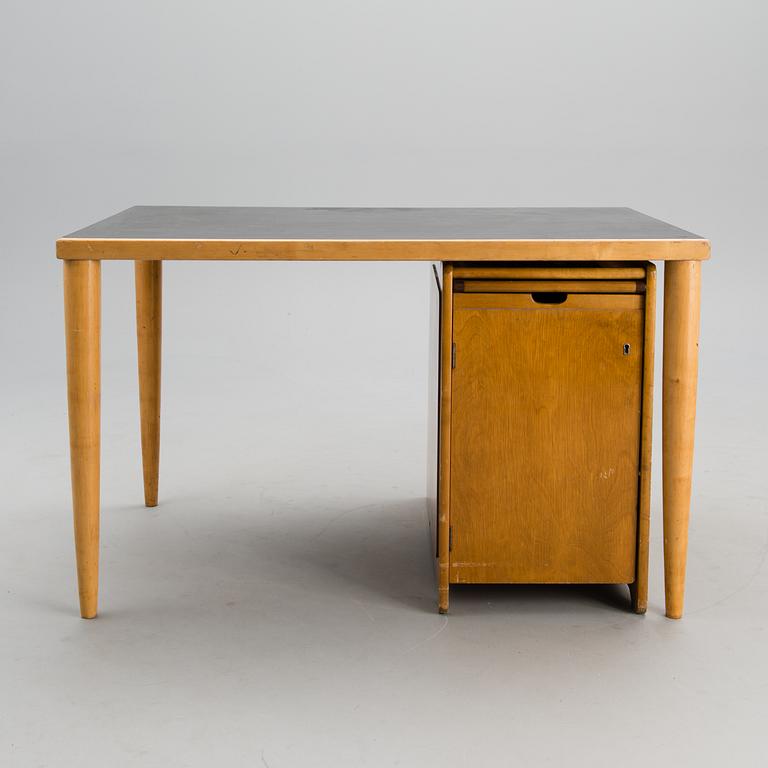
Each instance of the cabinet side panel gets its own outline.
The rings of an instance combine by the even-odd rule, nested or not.
[[[437,573],[438,539],[438,506],[439,422],[440,364],[440,320],[442,265],[432,265],[429,276],[429,326],[427,416],[426,501],[426,505],[431,552],[434,559]]]
[[[451,365],[453,334],[453,266],[446,263],[443,267],[443,284],[441,309],[440,340],[440,360],[439,467],[438,536],[438,604],[440,613],[447,613],[449,602],[450,572],[450,500],[452,396],[452,369]]]
[[[656,303],[656,266],[649,262],[647,266],[644,323],[644,349],[641,435],[638,522],[638,537],[636,582],[632,588],[633,608],[638,613],[645,613],[647,609],[648,589],[650,514],[652,451],[652,433],[654,377],[655,331]]]

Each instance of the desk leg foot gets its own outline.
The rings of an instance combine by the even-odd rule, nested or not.
[[[140,409],[142,459],[145,505],[153,508],[158,502],[160,431],[162,292],[162,261],[135,261],[136,306]]]
[[[641,595],[641,591],[637,582],[628,584],[630,595],[632,609],[635,614],[642,615],[647,612],[647,595]]]
[[[697,381],[700,298],[700,263],[691,261],[666,262],[664,272],[663,427],[662,453],[663,457],[664,548],[666,616],[673,619],[682,618],[683,610],[692,473]]]
[[[100,350],[101,280],[100,261],[64,261],[64,286],[68,400],[72,489],[76,556],[80,609],[83,618],[94,618],[97,612],[98,586],[100,479]]]
[[[443,574],[442,571],[448,569],[441,569],[440,577],[438,587],[438,612],[441,614],[447,614],[449,609],[449,586],[447,578],[447,574]]]

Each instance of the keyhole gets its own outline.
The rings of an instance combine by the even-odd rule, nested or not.
[[[623,347],[623,352],[624,356],[625,356],[629,355],[630,351],[630,344],[624,344]]]

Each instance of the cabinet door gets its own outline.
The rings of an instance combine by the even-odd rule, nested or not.
[[[452,379],[450,518],[451,522],[450,578],[452,582],[632,583],[635,575],[642,380],[643,296],[571,295],[561,304],[537,304],[531,295],[456,295],[454,311],[455,368]]]

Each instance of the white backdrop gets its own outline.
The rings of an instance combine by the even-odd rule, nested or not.
[[[764,687],[768,540],[764,309],[768,273],[765,239],[768,167],[767,5],[759,0],[452,2],[307,2],[82,2],[3,0],[0,27],[0,536],[1,610],[11,625],[3,655],[3,744],[18,766],[76,757],[80,764],[198,764],[216,755],[213,734],[185,750],[152,729],[158,720],[182,739],[170,711],[185,712],[183,727],[203,722],[185,698],[216,694],[239,702],[236,672],[229,689],[183,687],[190,670],[166,647],[160,656],[175,672],[179,700],[153,690],[145,704],[114,703],[123,656],[104,652],[128,634],[143,654],[158,628],[135,629],[155,588],[137,581],[141,566],[152,576],[163,548],[135,562],[119,558],[159,535],[140,509],[132,265],[107,263],[103,270],[103,487],[105,554],[102,606],[126,623],[111,637],[107,617],[86,626],[73,621],[76,608],[70,527],[60,265],[54,259],[54,238],[134,204],[253,205],[627,205],[712,239],[713,260],[704,267],[699,425],[686,620],[674,625],[662,621],[659,472],[654,470],[651,606],[641,642],[665,639],[644,662],[681,654],[639,698],[639,722],[656,730],[669,758],[685,759],[695,738],[702,758],[731,758],[731,746],[715,727],[717,705],[730,711],[748,765],[756,753]],[[423,489],[428,266],[416,264],[177,264],[165,265],[163,452],[160,493],[168,514],[211,513],[200,498],[239,516],[231,542],[266,515],[323,509],[329,519],[382,502],[417,538],[422,519],[411,514]],[[360,686],[321,706],[283,667],[270,679],[279,690],[274,721],[238,719],[229,764],[306,764],[346,758],[352,764],[412,764],[434,759],[495,763],[509,723],[492,730],[493,715],[428,747],[408,724],[423,716],[432,735],[444,729],[452,691],[441,688],[440,706],[425,694],[434,681],[423,679],[416,697],[424,709],[400,722],[393,713],[429,661],[474,658],[471,624],[433,624],[427,585],[416,622],[423,633],[403,641],[430,651],[414,670],[392,667],[365,667]],[[493,649],[521,643],[557,654],[557,610],[548,614],[541,637],[520,627],[512,603]],[[520,753],[543,760],[591,753],[558,740],[536,745],[544,719],[514,732]],[[192,618],[205,608],[183,603],[169,632],[181,645],[190,632],[212,640],[219,615],[198,627]],[[289,735],[288,716],[302,711],[318,729],[311,740]],[[507,708],[506,690],[486,681],[473,695]],[[605,745],[616,747],[635,725],[628,710]],[[595,711],[572,690],[568,704],[578,723]],[[180,590],[206,591],[185,581],[201,564],[175,568]],[[92,753],[81,752],[90,719],[102,728]],[[549,705],[564,693],[555,687],[535,716],[560,717]],[[700,697],[701,709],[679,698],[675,681]],[[225,544],[206,559],[212,584]],[[359,715],[354,696],[382,702]],[[592,660],[595,636],[585,629],[583,654]],[[91,676],[92,694],[78,699],[78,683]],[[82,655],[60,654],[66,637]],[[286,633],[323,632],[286,623]],[[150,662],[133,676],[158,677]],[[328,660],[311,656],[310,675]],[[611,686],[599,692],[617,706]]]

